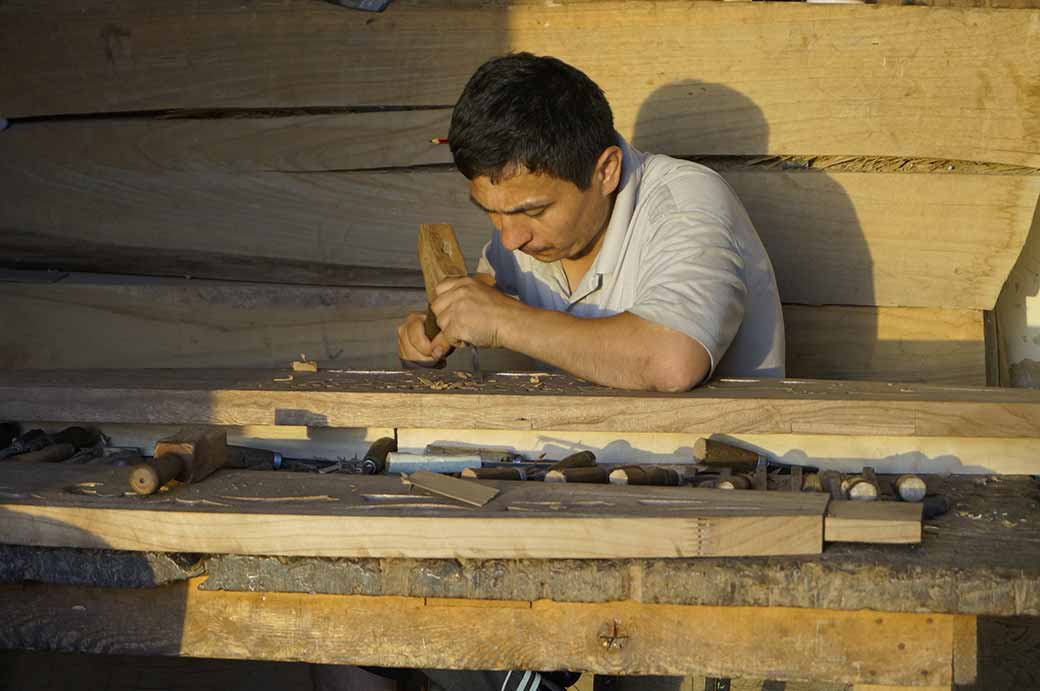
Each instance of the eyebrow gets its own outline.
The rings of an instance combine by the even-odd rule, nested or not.
[[[548,207],[552,202],[548,200],[539,200],[527,201],[509,209],[498,212],[488,209],[481,204],[471,195],[469,198],[471,203],[486,213],[500,213],[510,215]]]

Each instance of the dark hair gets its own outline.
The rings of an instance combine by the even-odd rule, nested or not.
[[[555,58],[535,56],[529,53],[515,53],[490,60],[481,66],[469,80],[452,113],[449,142],[456,166],[469,179],[486,175],[495,183],[509,174],[512,166],[522,166],[532,173],[543,173],[572,182],[581,189],[589,188],[596,161],[605,149],[616,144],[612,111],[600,87],[579,70]]]

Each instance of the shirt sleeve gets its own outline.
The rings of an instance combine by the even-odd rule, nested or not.
[[[699,342],[711,356],[710,377],[735,337],[743,319],[747,292],[744,260],[735,242],[732,226],[726,219],[704,211],[671,212],[659,219],[644,246],[634,303],[629,311],[642,318],[685,334]]]

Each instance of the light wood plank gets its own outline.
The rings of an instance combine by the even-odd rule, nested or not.
[[[417,0],[399,2],[389,14],[361,15],[314,3],[299,7],[271,0],[243,6],[231,0],[210,0],[187,9],[158,2],[5,2],[0,58],[7,68],[0,92],[7,116],[176,108],[401,105],[451,105],[472,72],[484,59],[514,50],[553,54],[584,69],[612,98],[620,131],[652,146],[687,153],[823,152],[941,157],[1037,164],[1039,134],[1031,119],[1040,97],[1027,87],[1040,76],[1036,63],[1022,58],[1037,53],[1038,27],[1034,9],[1015,12],[887,7],[754,6],[742,3],[658,2],[648,6],[609,2],[546,5],[539,3],[487,6],[469,2],[434,9]],[[34,37],[38,50],[29,52],[15,48],[24,36]],[[586,33],[596,33],[597,41],[573,40]]]
[[[89,422],[241,425],[266,424],[347,427],[447,428],[626,432],[806,434],[950,437],[1037,437],[1040,433],[1040,392],[1028,390],[805,380],[720,380],[683,394],[660,394],[618,391],[585,384],[564,375],[541,376],[493,374],[480,384],[451,372],[353,372],[333,369],[298,376],[291,382],[277,381],[279,370],[10,370],[0,372],[0,417],[8,419],[59,419]]]
[[[825,539],[829,542],[855,542],[905,544],[912,544],[921,542],[922,505],[918,503],[910,503],[894,501],[830,501],[825,522]]]
[[[424,311],[426,301],[421,289],[342,288],[73,275],[54,283],[0,283],[6,328],[0,334],[0,366],[13,368],[180,367],[282,367],[303,353],[324,367],[397,368],[396,327],[409,311]],[[786,306],[784,311],[787,336],[788,376],[801,377],[980,385],[985,383],[981,314],[977,311],[926,309]],[[513,371],[545,368],[515,353],[493,350],[482,353],[486,370]],[[465,353],[454,355],[449,365],[465,369]],[[72,331],[76,339],[54,337]]]
[[[819,306],[785,305],[783,310],[786,336],[787,376],[798,378],[840,379],[917,382],[986,386],[986,352],[982,311],[921,308],[881,308],[846,306]]]
[[[45,648],[99,652],[286,660],[399,667],[487,669],[574,669],[607,674],[702,674],[721,677],[744,675],[776,679],[810,679],[850,683],[864,681],[949,683],[952,665],[953,615],[781,608],[653,605],[630,602],[593,603],[444,601],[420,598],[206,591],[198,578],[181,585],[152,589],[59,588],[28,585],[4,586],[0,593],[5,622],[0,638],[5,648]],[[613,647],[602,644],[616,623],[627,640]],[[792,654],[791,640],[804,650],[828,650],[828,655]],[[149,617],[125,615],[133,611],[149,611]]]
[[[420,223],[452,222],[471,271],[493,229],[486,217],[469,203],[465,178],[449,170],[384,173],[294,173],[150,172],[111,168],[85,162],[69,165],[0,155],[0,174],[6,202],[0,210],[0,228],[16,234],[0,242],[8,266],[23,257],[39,266],[42,260],[32,238],[51,246],[71,243],[49,267],[78,269],[87,261],[81,256],[104,252],[104,246],[115,246],[117,257],[130,250],[229,255],[268,263],[263,274],[281,282],[277,259],[287,261],[286,276],[300,275],[297,264],[316,263],[320,282],[336,266],[416,271],[415,232]],[[743,200],[773,260],[782,302],[991,309],[1026,239],[1040,192],[1040,176],[829,173],[757,170],[723,172]],[[202,276],[241,279],[241,273],[211,261]],[[63,267],[61,257],[70,255],[74,259]]]
[[[336,557],[532,559],[589,559],[818,554],[822,548],[825,495],[747,492],[738,497],[694,488],[559,487],[542,483],[458,481],[495,495],[479,508],[461,506],[457,501],[410,492],[396,476],[361,477],[222,470],[201,483],[179,486],[148,502],[127,495],[128,468],[21,463],[13,461],[0,466],[0,484],[4,489],[0,543],[38,546],[99,548],[145,551]],[[77,495],[66,491],[70,487],[82,487]]]

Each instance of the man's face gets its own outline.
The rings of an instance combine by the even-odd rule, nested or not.
[[[477,177],[470,181],[471,200],[489,215],[500,234],[502,244],[508,250],[519,250],[542,262],[551,262],[563,259],[579,259],[598,246],[596,242],[609,221],[612,204],[612,193],[617,186],[616,173],[608,169],[606,177],[598,164],[589,188],[583,191],[571,182],[543,174],[533,174],[523,168],[493,184],[489,177]],[[618,173],[620,168],[620,149],[616,154]]]

